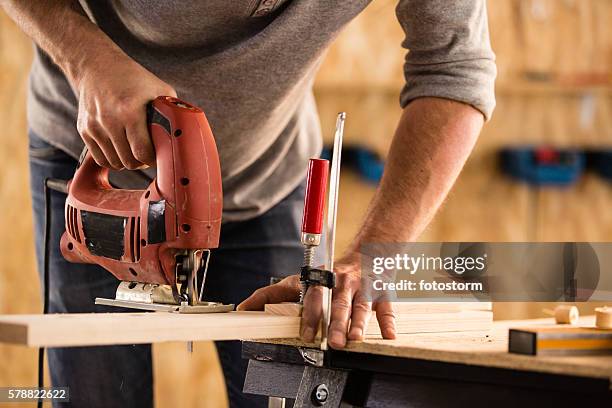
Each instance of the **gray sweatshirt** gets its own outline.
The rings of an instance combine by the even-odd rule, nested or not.
[[[364,0],[235,0],[169,1],[147,0],[79,0],[87,16],[131,57],[176,89],[179,97],[200,107],[205,111],[216,139],[221,161],[224,195],[224,221],[243,220],[262,214],[291,192],[304,179],[308,159],[319,154],[321,147],[321,136],[312,87],[314,77],[325,51],[340,31],[371,2]],[[419,97],[436,96],[469,103],[489,118],[495,105],[494,95],[495,63],[489,40],[485,0],[399,0],[396,15],[407,36],[402,46],[409,50],[404,66],[406,85],[399,94],[402,107]],[[28,105],[28,119],[31,130],[45,140],[76,158],[84,146],[76,130],[78,99],[63,74],[41,50],[37,49],[31,71]]]

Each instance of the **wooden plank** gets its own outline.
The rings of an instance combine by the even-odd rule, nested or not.
[[[174,341],[233,340],[241,339],[290,338],[299,337],[300,318],[295,314],[287,316],[262,312],[231,312],[227,313],[197,315],[166,313],[118,313],[84,314],[22,315],[10,315],[0,316],[0,342],[26,345],[51,347],[151,343]],[[482,331],[490,329],[493,312],[487,311],[469,310],[465,311],[444,313],[401,313],[397,315],[396,328],[398,333],[457,331]],[[380,330],[375,319],[372,319],[365,335],[380,337]],[[294,305],[287,305],[295,310]]]
[[[268,314],[284,316],[301,316],[302,306],[301,304],[292,302],[283,302],[285,303],[269,304],[264,305],[264,312]]]
[[[119,313],[28,315],[8,315],[0,316],[0,341],[29,346],[61,347],[124,344],[137,344],[176,341],[233,340],[244,338],[257,339],[276,337],[285,338],[297,337],[299,333],[299,318],[286,316],[274,316],[259,312],[232,312],[226,313],[197,315],[166,313]]]
[[[488,333],[467,332],[443,333],[421,333],[400,335],[394,340],[368,339],[362,342],[348,342],[346,349],[351,352],[362,353],[472,365],[577,376],[612,379],[612,356],[607,355],[589,356],[529,356],[507,353],[509,327],[540,326],[544,324],[554,325],[554,319],[534,319],[518,321],[498,321],[493,323],[492,328]],[[269,343],[303,346],[308,345],[295,339],[285,339],[281,340],[265,340]],[[591,315],[580,319],[580,326],[593,326],[595,321]]]
[[[493,315],[491,311],[468,310],[463,311],[444,313],[396,313],[396,318],[395,325],[397,334],[428,333],[459,332],[487,332],[491,328],[493,320]],[[370,322],[365,336],[381,338],[380,328],[374,315]]]
[[[394,312],[399,314],[422,313],[437,313],[441,312],[446,313],[469,310],[492,311],[492,302],[393,302],[393,308]],[[301,312],[301,305],[293,302],[284,302],[275,304],[266,304],[264,310],[267,313],[286,316],[299,316]]]
[[[486,331],[491,328],[493,315],[491,311],[474,309],[478,307],[490,308],[490,304],[484,303],[480,306],[475,302],[470,304],[463,310],[464,303],[422,302],[395,302],[393,306],[396,316],[396,332],[399,334],[443,332]],[[282,303],[280,304],[265,304],[265,312],[272,315],[289,316],[301,316],[301,305],[294,303]],[[374,314],[366,331],[366,336],[377,337],[381,336],[380,328]]]

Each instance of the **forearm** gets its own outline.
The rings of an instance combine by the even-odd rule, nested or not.
[[[414,101],[405,108],[391,145],[382,181],[370,205],[361,229],[348,252],[359,252],[360,245],[367,243],[400,242],[408,242],[416,240],[431,220],[450,190],[474,146],[484,122],[483,115],[471,106],[465,104],[437,98],[422,98]]]
[[[78,86],[79,73],[85,70],[86,66],[93,66],[97,65],[96,57],[125,57],[125,55],[115,43],[84,15],[78,2],[70,0],[61,0],[38,2],[39,1],[27,2],[20,0],[0,0],[0,4],[8,14],[28,36],[30,36],[37,45],[44,50],[63,71],[74,86]]]

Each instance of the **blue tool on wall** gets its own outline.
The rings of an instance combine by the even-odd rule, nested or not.
[[[596,172],[600,176],[605,179],[612,182],[612,148],[607,149],[599,150],[588,150],[586,153],[586,157],[587,167],[591,170]]]
[[[603,178],[612,181],[612,148],[597,150],[563,149],[545,146],[520,146],[503,148],[499,153],[499,160],[502,171],[509,176],[513,178],[535,186],[568,186],[576,183],[585,170],[593,171]],[[384,169],[384,161],[378,154],[362,146],[354,145],[344,147],[343,157],[343,166],[347,166],[354,170],[367,181],[373,183],[378,183],[382,177]],[[326,146],[321,153],[321,158],[330,158],[330,150]]]
[[[500,153],[501,170],[514,179],[520,180],[536,186],[565,186],[573,184],[578,180],[584,169],[585,165],[585,156],[582,152],[572,149],[560,149],[548,147],[538,147],[528,146],[526,147],[513,147],[502,149]]]
[[[359,174],[363,178],[367,181],[373,183],[378,183],[382,176],[384,168],[384,162],[379,155],[364,147],[352,145],[354,146],[345,146],[343,149],[343,156],[342,165],[349,166]],[[320,158],[328,159],[330,155],[330,152],[328,148],[324,148]]]

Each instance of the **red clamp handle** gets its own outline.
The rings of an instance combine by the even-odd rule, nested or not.
[[[308,168],[306,190],[304,204],[304,208],[302,224],[302,233],[313,234],[321,234],[323,225],[325,200],[326,196],[329,172],[329,161],[322,159],[310,159]]]

